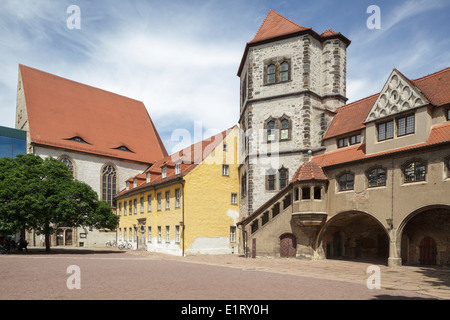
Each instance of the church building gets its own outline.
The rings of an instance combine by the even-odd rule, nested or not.
[[[142,102],[50,74],[24,65],[20,65],[17,91],[16,128],[27,132],[26,151],[44,157],[50,156],[59,159],[69,167],[75,179],[88,183],[101,199],[114,207],[113,197],[120,190],[124,188],[126,179],[144,171],[154,163],[168,154],[145,107]],[[52,237],[52,246],[65,246],[104,247],[106,241],[116,239],[116,233],[109,230],[94,230],[87,228],[72,229],[65,226],[56,226],[57,231]],[[44,242],[43,236],[32,233],[27,235],[29,244],[39,246]]]

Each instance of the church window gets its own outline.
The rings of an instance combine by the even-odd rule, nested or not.
[[[353,190],[354,188],[354,175],[349,173],[347,173],[340,176],[339,181],[339,189],[340,191]]]
[[[69,158],[65,157],[64,157],[59,160],[67,166],[67,167],[72,173],[72,175],[74,171],[74,167],[72,162]]]
[[[425,181],[426,175],[426,168],[425,164],[419,161],[415,161],[408,164],[404,167],[404,173],[405,181],[406,183],[411,182],[421,181]]]
[[[274,64],[272,64],[268,66],[267,71],[267,82],[268,84],[272,84],[276,82],[276,68]]]
[[[371,170],[368,172],[368,179],[369,187],[387,186],[386,185],[386,172],[384,169],[380,168],[376,168]]]
[[[289,63],[285,61],[286,62],[281,63],[281,72],[280,76],[281,82],[288,81],[289,79]]]
[[[393,138],[394,130],[394,123],[391,119],[391,121],[379,124],[378,127],[378,139],[379,141],[383,141],[388,139],[392,139]]]
[[[103,168],[102,173],[102,200],[107,202],[110,205],[114,204],[113,203],[113,198],[116,193],[116,178],[117,178],[115,169],[112,165],[108,165]]]
[[[406,117],[400,118],[397,120],[398,130],[398,136],[401,136],[410,134],[414,133],[415,125],[415,120],[414,115],[411,115]]]

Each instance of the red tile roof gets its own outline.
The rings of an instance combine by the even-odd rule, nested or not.
[[[379,93],[373,95],[349,104],[336,109],[336,113],[323,139],[327,139],[332,138],[365,128],[364,122],[379,94]],[[417,87],[431,103],[433,105],[438,107],[450,103],[450,67],[421,78],[413,80],[411,80],[405,77],[412,85]]]
[[[270,10],[255,36],[249,43],[254,43],[278,37],[310,29],[299,25],[286,18],[273,10]]]
[[[184,176],[194,169],[199,164],[211,154],[211,153],[236,126],[233,127],[183,149],[161,159],[156,162],[145,171],[144,174],[139,174],[138,176],[143,176],[150,172],[151,174],[151,182],[139,184],[137,188],[132,188],[132,184],[130,184],[130,189],[119,192],[115,197],[123,196],[131,192],[145,188],[154,186],[171,181],[175,180]],[[162,169],[160,169],[166,165],[171,167],[171,169],[167,171],[167,177],[162,179]],[[175,174],[174,165],[181,161],[181,174]],[[126,180],[128,181],[132,181],[133,177]]]
[[[270,10],[259,29],[254,38],[246,44],[246,46],[238,72],[238,77],[241,74],[249,48],[250,46],[259,44],[275,39],[285,37],[298,35],[300,33],[308,33],[321,41],[326,40],[331,37],[337,37],[344,41],[348,46],[351,41],[341,34],[329,29],[323,33],[319,34],[310,28],[299,25],[286,18],[273,10]]]
[[[19,68],[22,79],[28,116],[31,142],[38,144],[62,148],[116,158],[146,163],[152,163],[168,154],[143,103],[139,101],[76,82],[25,66],[20,64]],[[78,137],[87,143],[82,143],[69,140]],[[121,147],[125,147],[131,151],[117,150]]]
[[[300,166],[297,170],[292,179],[291,182],[300,181],[326,180],[328,180],[327,176],[325,174],[322,169],[317,163],[313,162],[309,161],[311,162],[306,162]]]
[[[430,134],[426,142],[386,151],[380,152],[374,154],[366,155],[365,144],[357,145],[346,148],[338,149],[338,150],[326,153],[313,157],[311,161],[323,168],[335,165],[361,160],[374,158],[389,155],[396,153],[410,151],[427,147],[437,146],[437,145],[450,143],[450,123],[443,124],[432,127]]]

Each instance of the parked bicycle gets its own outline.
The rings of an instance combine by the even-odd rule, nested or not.
[[[123,249],[132,249],[132,243],[125,240],[126,241],[121,242],[118,246],[118,248],[122,250]]]
[[[117,241],[115,240],[113,241],[107,241],[106,243],[106,247],[117,247]]]

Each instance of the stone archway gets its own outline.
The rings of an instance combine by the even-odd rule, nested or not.
[[[450,206],[444,205],[434,205],[424,207],[414,211],[403,220],[397,231],[397,237],[400,241],[396,242],[399,249],[403,265],[433,265],[450,266],[450,238],[449,234],[450,228]]]
[[[374,217],[367,213],[355,211],[349,212],[342,212],[330,218],[321,230],[319,234],[316,247],[323,249],[325,257],[329,259],[337,258],[341,258],[353,260],[361,259],[368,260],[376,260],[378,264],[381,260],[386,263],[389,255],[389,236],[383,225]]]

